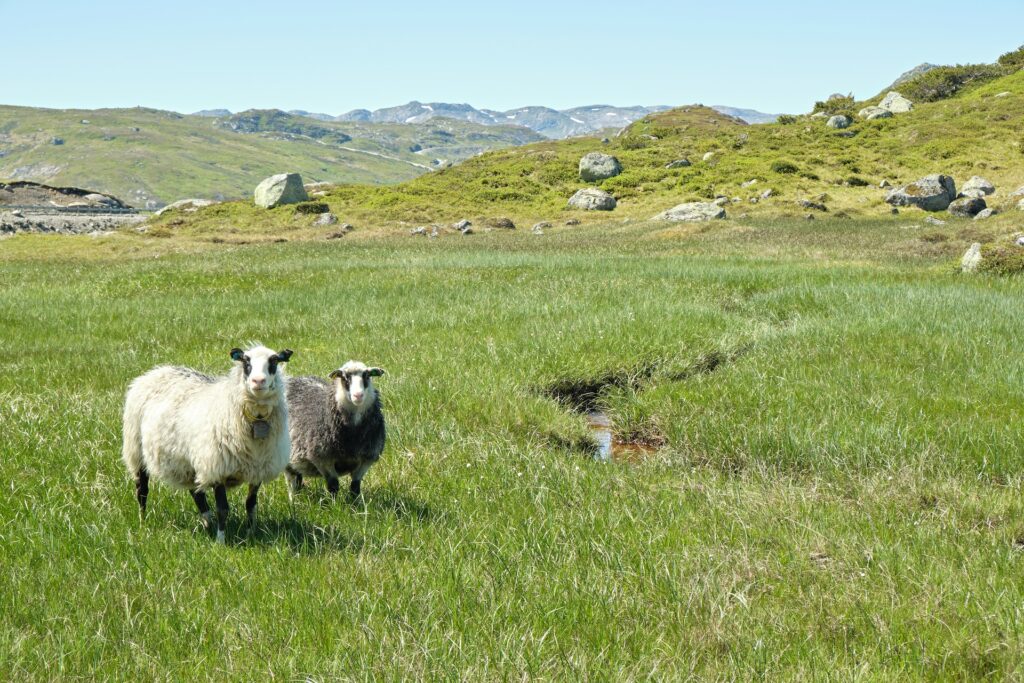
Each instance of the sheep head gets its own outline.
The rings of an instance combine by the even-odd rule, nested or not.
[[[262,345],[256,345],[246,351],[236,348],[232,349],[230,353],[232,360],[239,364],[246,391],[253,399],[261,400],[273,397],[283,384],[282,373],[278,371],[280,363],[287,363],[293,353],[289,348],[276,352]]]

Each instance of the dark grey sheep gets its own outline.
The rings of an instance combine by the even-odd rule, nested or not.
[[[339,489],[339,476],[351,475],[350,491],[354,497],[360,494],[362,480],[368,470],[379,458],[385,444],[386,435],[384,418],[379,397],[371,380],[383,374],[383,370],[355,361],[350,361],[330,374],[331,382],[317,377],[288,378],[287,395],[290,417],[291,457],[285,472],[290,496],[302,488],[303,477],[323,477],[332,496],[336,496]]]

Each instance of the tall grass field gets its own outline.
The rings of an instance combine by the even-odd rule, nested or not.
[[[342,239],[253,245],[185,243],[133,234],[94,238],[17,237],[0,242],[0,673],[5,680],[915,680],[1020,679],[1024,674],[1024,511],[1021,498],[1024,461],[1024,280],[960,274],[953,267],[969,236],[902,217],[881,220],[751,221],[682,228],[619,221],[551,229],[541,237],[524,230],[416,238],[404,231],[357,231]],[[120,456],[121,408],[128,381],[157,364],[183,364],[216,374],[230,369],[229,350],[251,340],[295,350],[287,373],[324,376],[350,358],[386,369],[378,383],[389,428],[388,448],[363,483],[362,501],[332,501],[318,480],[289,502],[283,478],[263,488],[255,532],[244,529],[243,490],[232,491],[227,546],[215,546],[188,495],[154,482],[143,524]],[[605,410],[618,439],[654,447],[642,457],[598,463],[583,410]]]

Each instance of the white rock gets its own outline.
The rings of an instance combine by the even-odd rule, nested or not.
[[[971,273],[976,271],[980,265],[982,260],[981,247],[981,243],[973,243],[963,256],[961,262],[961,271],[965,273]]]
[[[726,218],[725,209],[713,203],[702,202],[683,203],[656,216],[652,219],[674,222],[699,222]]]
[[[913,108],[913,103],[908,99],[904,97],[899,93],[891,90],[880,103],[879,107],[894,114],[910,112]]]

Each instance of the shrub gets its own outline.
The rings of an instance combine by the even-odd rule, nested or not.
[[[779,116],[776,122],[783,125],[789,125],[797,123],[797,117],[793,115],[784,114]]]
[[[977,65],[961,65],[936,68],[921,75],[900,86],[900,93],[914,101],[931,102],[951,97],[966,87],[981,84],[1007,74],[1004,66],[993,64],[979,64]]]
[[[1015,275],[1024,272],[1024,250],[1011,241],[1008,240],[982,248],[982,261],[979,267],[979,271],[1000,275]]]
[[[630,136],[622,139],[621,145],[624,150],[634,150],[646,148],[648,145],[649,140],[648,139],[636,136]]]
[[[851,176],[846,179],[847,184],[852,187],[865,187],[869,185],[869,182],[857,176]]]
[[[845,96],[832,96],[828,100],[816,102],[812,113],[824,113],[831,116],[840,114],[849,115],[854,111],[856,104],[854,96],[851,93]]]
[[[1016,50],[1001,55],[998,60],[999,65],[1013,72],[1024,68],[1024,45]]]
[[[791,162],[787,161],[777,160],[771,164],[770,169],[774,172],[782,174],[790,174],[797,173],[799,170],[797,166]]]

